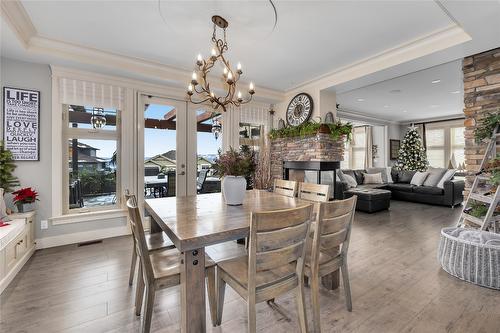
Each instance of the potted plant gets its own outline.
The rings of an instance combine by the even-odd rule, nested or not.
[[[12,193],[14,196],[13,201],[17,208],[19,213],[27,212],[34,210],[33,204],[38,200],[38,193],[30,187],[26,188],[23,188],[19,190]]]
[[[254,173],[255,167],[255,163],[253,153],[248,151],[238,151],[231,147],[230,150],[224,153],[219,152],[218,156],[215,160],[212,166],[214,170],[214,175],[222,178],[221,183],[222,192],[225,199],[226,204],[231,205],[241,205],[243,202],[247,185],[247,177],[249,178]]]

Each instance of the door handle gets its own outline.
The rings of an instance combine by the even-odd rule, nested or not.
[[[183,172],[178,173],[178,175],[183,176],[186,174],[185,171],[181,171]]]

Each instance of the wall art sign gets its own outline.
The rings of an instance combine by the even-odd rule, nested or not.
[[[40,161],[39,150],[39,140],[40,136],[39,129],[40,99],[40,92],[33,90],[3,87],[3,137],[5,148],[12,152],[14,160],[23,161]]]

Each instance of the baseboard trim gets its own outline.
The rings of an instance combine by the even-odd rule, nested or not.
[[[129,226],[125,225],[126,226],[115,227],[81,232],[66,234],[55,236],[41,238],[36,240],[36,249],[42,249],[66,245],[75,244],[81,242],[85,242],[127,235],[131,234]]]
[[[22,258],[16,265],[0,282],[0,294],[4,293],[3,292],[8,286],[23,267],[33,254],[35,251],[35,246],[32,247],[26,252]]]

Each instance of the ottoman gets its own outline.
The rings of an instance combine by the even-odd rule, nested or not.
[[[348,198],[356,194],[358,198],[357,201],[356,210],[363,211],[363,212],[372,213],[388,209],[390,205],[391,192],[389,190],[377,189],[366,189],[352,188],[345,192],[344,192],[346,197]]]

